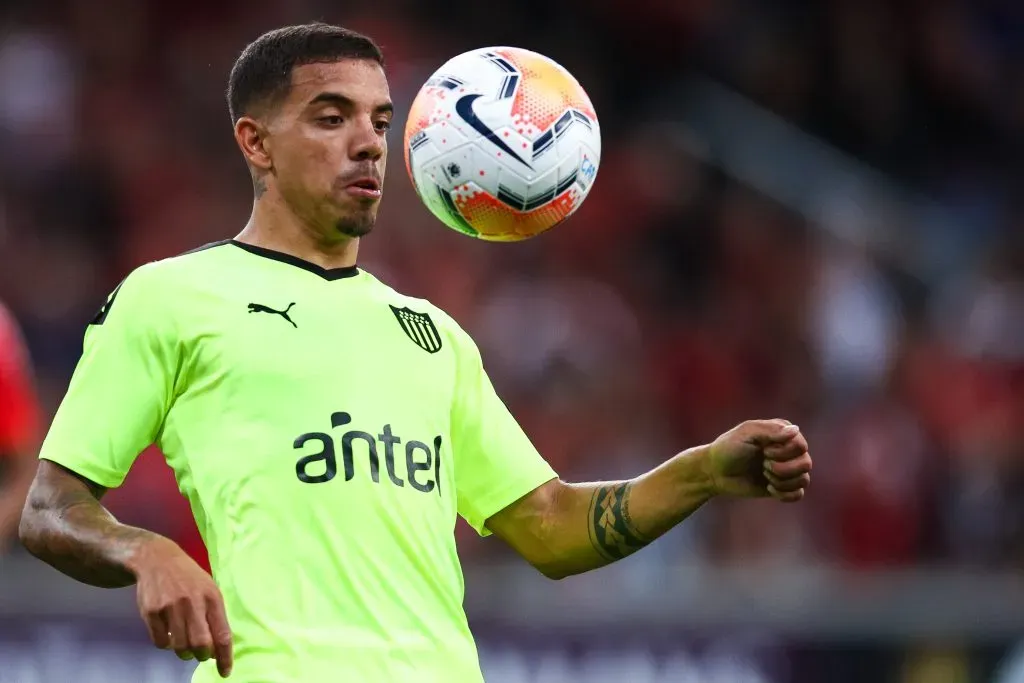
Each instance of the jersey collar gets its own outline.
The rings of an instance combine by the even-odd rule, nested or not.
[[[306,270],[326,280],[332,281],[356,276],[360,272],[356,266],[333,268],[325,268],[290,254],[238,241],[231,239],[229,243],[255,255],[285,263]]]

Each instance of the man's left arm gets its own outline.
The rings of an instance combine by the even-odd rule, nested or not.
[[[485,525],[546,576],[557,579],[597,568],[631,555],[671,529],[715,496],[771,497],[784,502],[800,501],[810,480],[811,461],[806,441],[799,429],[784,420],[746,421],[709,444],[684,451],[651,471],[628,481],[568,484],[556,479],[545,483],[488,519]]]

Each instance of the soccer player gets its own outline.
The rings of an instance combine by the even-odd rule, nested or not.
[[[39,410],[33,385],[28,353],[14,318],[4,306],[0,304],[0,554],[10,540],[14,539],[26,494],[36,471],[36,462],[33,449],[37,446],[36,437],[39,424]]]
[[[77,580],[100,586],[137,586],[139,608],[155,645],[201,661],[193,680],[204,683],[229,674],[251,683],[333,683],[340,681],[466,683],[482,680],[476,650],[463,609],[463,581],[452,530],[459,514],[481,534],[495,533],[547,577],[558,578],[600,567],[641,549],[716,495],[761,496],[797,502],[809,484],[810,457],[800,429],[781,420],[745,422],[705,446],[688,449],[633,481],[565,484],[537,452],[494,392],[473,341],[448,315],[426,301],[400,294],[356,266],[360,239],[371,231],[378,210],[393,110],[379,49],[370,39],[342,28],[315,24],[273,30],[245,48],[231,71],[228,96],[235,137],[253,177],[255,197],[251,220],[235,238],[138,268],[113,292],[86,332],[84,353],[42,448],[41,461],[22,519],[21,538],[31,552]],[[158,443],[191,505],[210,553],[213,579],[166,538],[120,524],[101,505],[102,492],[121,483],[138,452],[151,442]]]

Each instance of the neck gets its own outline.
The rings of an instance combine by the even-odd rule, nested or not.
[[[237,241],[288,254],[327,269],[348,267],[356,265],[360,239],[352,237],[329,238],[280,203],[268,201],[269,197],[263,197],[254,202],[252,214],[244,229],[235,237]]]

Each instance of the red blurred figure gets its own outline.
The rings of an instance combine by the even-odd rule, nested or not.
[[[0,303],[0,551],[15,536],[24,499],[35,472],[35,450],[40,418],[27,350],[20,331],[12,315]]]

